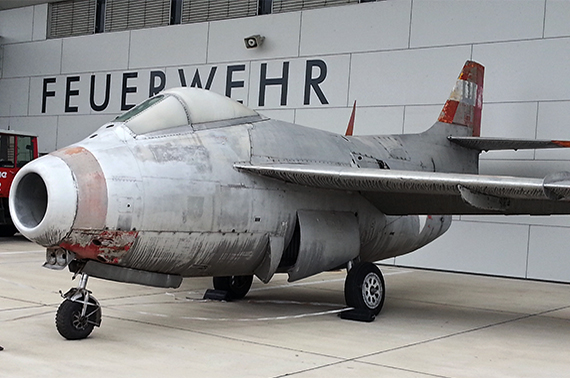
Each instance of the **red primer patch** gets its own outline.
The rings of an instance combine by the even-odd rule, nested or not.
[[[83,230],[73,230],[69,236],[59,246],[74,253],[81,259],[90,259],[115,264],[119,263],[131,248],[135,241],[138,235],[138,231],[117,231],[107,230],[103,231]]]

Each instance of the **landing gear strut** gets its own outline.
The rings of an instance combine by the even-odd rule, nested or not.
[[[346,304],[358,310],[363,310],[373,314],[372,319],[379,314],[383,306],[385,297],[385,283],[382,275],[379,269],[375,264],[368,262],[360,262],[353,265],[349,271],[346,279],[344,291]]]
[[[95,326],[99,327],[101,322],[101,308],[97,300],[92,296],[90,291],[86,289],[88,279],[88,275],[82,274],[78,287],[70,289],[67,293],[63,294],[64,301],[60,305],[56,314],[56,327],[61,336],[69,340],[74,340],[86,338],[92,331]]]
[[[213,280],[214,289],[228,292],[227,293],[228,299],[232,300],[236,300],[244,298],[248,292],[251,287],[253,279],[253,275],[248,275],[246,276],[230,276],[214,277]]]

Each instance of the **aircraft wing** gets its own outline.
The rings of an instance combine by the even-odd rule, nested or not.
[[[335,166],[289,164],[271,164],[259,165],[237,164],[233,166],[240,171],[281,180],[289,183],[323,189],[358,191],[383,213],[391,215],[430,214],[528,214],[535,215],[570,214],[570,173],[566,172],[555,173],[542,179],[470,174],[449,173],[344,167]]]

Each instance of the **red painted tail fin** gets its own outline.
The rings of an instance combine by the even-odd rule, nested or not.
[[[472,130],[472,136],[480,137],[481,117],[483,94],[484,68],[481,64],[471,61],[467,61],[464,66],[455,86],[441,112],[438,121],[440,122],[468,127]]]

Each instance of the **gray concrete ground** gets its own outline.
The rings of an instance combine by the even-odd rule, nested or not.
[[[66,290],[75,285],[68,271],[56,272],[41,268],[45,254],[40,247],[16,237],[0,240],[0,345],[5,348],[0,353],[0,377],[164,377],[172,375],[199,377],[418,377],[570,377],[570,285],[554,284],[387,267],[382,267],[388,287],[387,300],[383,311],[373,324],[338,319],[337,312],[344,308],[343,291],[344,272],[330,272],[293,284],[287,284],[285,275],[278,276],[267,286],[255,280],[252,290],[245,300],[229,303],[200,300],[204,292],[210,286],[211,278],[186,279],[178,290],[157,289],[90,279],[89,288],[103,305],[103,323],[87,340],[67,341],[60,337],[54,326],[54,315],[60,300],[58,290]]]

